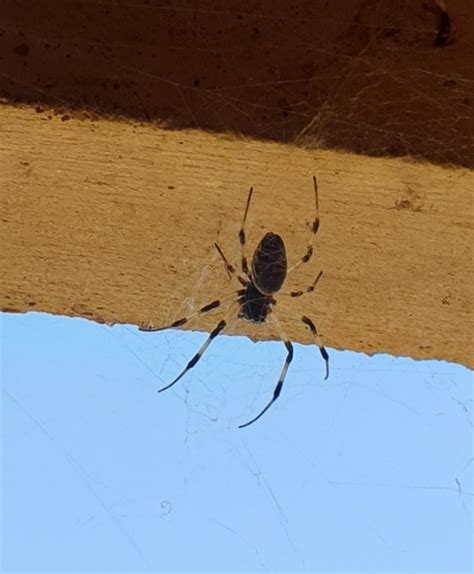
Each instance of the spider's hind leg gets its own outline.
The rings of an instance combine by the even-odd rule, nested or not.
[[[315,237],[318,231],[320,223],[319,208],[318,187],[316,178],[317,177],[313,176],[314,191],[315,197],[315,212],[314,219],[311,225],[311,238],[308,244],[306,252],[304,256],[292,267],[288,270],[288,274],[290,273],[300,266],[301,264],[306,263],[310,260],[313,254],[314,246],[313,248]]]
[[[220,247],[217,243],[213,243],[215,247],[222,259],[229,277],[235,276],[242,286],[246,287],[249,281],[244,278],[237,272],[235,268],[228,260]]]
[[[251,187],[249,192],[242,222],[241,227],[239,233],[239,239],[241,247],[241,260],[242,272],[249,278],[249,273],[248,262],[247,258],[245,254],[246,240],[246,236],[245,229],[247,216],[253,192],[253,187]]]
[[[289,293],[290,297],[295,298],[299,297],[307,293],[313,292],[314,291],[317,284],[323,273],[321,270],[311,285],[302,290],[294,291],[293,291]]]

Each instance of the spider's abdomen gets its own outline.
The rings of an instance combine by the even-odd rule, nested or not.
[[[239,294],[240,309],[239,316],[247,320],[257,323],[262,323],[265,321],[270,309],[271,305],[274,301],[272,297],[265,295],[259,291],[253,283],[250,281],[246,288],[240,291]]]
[[[269,295],[278,291],[283,284],[287,273],[287,261],[285,245],[282,238],[278,235],[268,231],[262,239],[256,249],[252,261],[252,276],[256,287],[262,294]]]

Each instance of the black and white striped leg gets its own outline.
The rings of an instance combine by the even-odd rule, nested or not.
[[[292,267],[288,271],[289,274],[301,265],[301,264],[306,263],[311,259],[314,250],[313,246],[315,237],[318,231],[320,223],[319,210],[319,205],[318,190],[317,181],[315,176],[313,176],[313,180],[315,197],[315,217],[312,223],[311,228],[311,238],[309,244],[308,242],[307,250],[304,256]]]
[[[192,319],[197,316],[199,316],[212,310],[218,308],[221,304],[221,300],[216,300],[202,307],[198,311],[187,317],[183,317],[179,319],[168,325],[161,327],[143,326],[139,327],[139,331],[150,332],[155,332],[172,328],[180,327],[187,323]]]
[[[326,367],[326,374],[324,380],[328,379],[329,373],[329,357],[327,352],[322,343],[317,330],[316,326],[311,319],[306,316],[302,316],[302,321],[310,330],[313,335],[316,345],[318,346],[323,359],[324,359]]]
[[[249,278],[249,271],[247,258],[245,252],[246,242],[246,238],[245,229],[247,216],[253,192],[253,187],[251,187],[248,196],[245,210],[241,227],[239,233],[239,239],[241,247],[242,261],[241,259],[242,272]]]
[[[183,371],[169,384],[158,391],[159,392],[165,391],[171,387],[176,383],[192,368],[193,368],[203,355],[206,350],[214,338],[224,329],[227,324],[225,320],[221,320],[215,328],[210,334],[204,343],[199,350],[189,362]]]
[[[273,314],[273,318],[276,322],[279,328],[283,341],[288,352],[278,380],[276,386],[274,390],[272,399],[269,402],[259,414],[248,422],[239,426],[239,428],[243,428],[248,426],[252,424],[258,420],[271,406],[278,398],[281,392],[285,379],[289,366],[293,358],[293,346],[290,340],[288,340],[284,334],[278,321]]]
[[[242,285],[246,287],[248,285],[248,281],[241,276],[236,270],[234,266],[228,261],[225,255],[220,247],[216,242],[214,245],[222,259],[225,265],[226,270],[229,276],[229,277],[233,276],[237,278],[237,279]]]
[[[295,291],[290,292],[290,296],[294,298],[299,297],[307,293],[313,292],[314,291],[317,284],[323,273],[321,270],[315,279],[312,284],[303,290]]]

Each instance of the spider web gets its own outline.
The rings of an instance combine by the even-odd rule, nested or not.
[[[333,368],[330,382],[322,383],[315,350],[296,344],[295,357],[282,397],[259,423],[244,433],[235,426],[266,402],[285,353],[277,343],[255,343],[236,337],[220,337],[198,367],[172,391],[156,396],[156,388],[180,369],[206,336],[202,333],[166,332],[150,335],[123,326],[107,327],[84,321],[32,314],[2,317],[6,346],[3,395],[5,489],[7,506],[5,518],[10,563],[18,546],[10,528],[14,516],[30,515],[29,524],[42,526],[44,548],[53,548],[59,516],[58,503],[66,492],[70,501],[61,504],[75,519],[61,527],[83,538],[93,531],[104,548],[118,535],[117,555],[135,570],[175,564],[218,568],[230,563],[244,570],[274,570],[277,566],[294,570],[319,570],[328,561],[339,570],[370,564],[398,564],[401,570],[438,561],[459,571],[468,566],[472,523],[472,375],[464,368],[445,364],[331,351]],[[94,555],[113,565],[112,554],[96,551],[84,565],[94,564]],[[28,345],[36,376],[18,350]],[[48,517],[38,520],[42,500],[49,508]],[[184,539],[188,545],[186,555],[176,551]],[[68,563],[68,557],[58,552],[60,566]],[[28,541],[34,529],[19,530]],[[341,539],[345,541],[347,553],[339,554]],[[52,564],[45,553],[38,564]],[[12,480],[29,488],[13,488]],[[77,496],[81,507],[70,508]],[[60,488],[56,476],[65,482]]]
[[[319,354],[315,348],[295,345],[295,356],[281,398],[250,435],[240,435],[235,427],[257,413],[270,397],[286,353],[282,344],[271,342],[253,344],[244,338],[219,336],[197,365],[163,401],[172,401],[176,418],[172,425],[181,446],[177,447],[187,464],[183,480],[187,495],[196,503],[207,532],[231,537],[233,552],[240,548],[256,569],[274,569],[276,565],[304,569],[322,566],[310,550],[315,544],[302,533],[301,526],[307,518],[305,507],[318,499],[314,512],[320,516],[313,528],[328,528],[339,540],[341,524],[352,521],[365,532],[366,539],[359,542],[380,557],[390,555],[392,563],[401,561],[408,569],[415,546],[422,543],[420,536],[409,534],[400,525],[399,507],[412,507],[429,521],[430,507],[440,508],[458,538],[459,564],[467,564],[468,534],[472,528],[473,415],[472,376],[464,368],[432,361],[417,362],[407,359],[330,351],[332,369],[330,380],[325,384]],[[127,336],[127,342],[141,365],[152,366],[160,387],[176,376],[207,337],[207,333],[165,332],[154,340]],[[193,278],[189,297],[177,308],[169,307],[170,321],[195,311],[215,297],[227,296],[235,290],[235,283],[228,279],[217,255],[210,248],[208,262]],[[233,489],[252,499],[262,514],[260,523],[271,530],[274,544],[264,541],[257,532],[242,523],[238,512],[230,518],[220,510],[229,504],[221,493],[200,499],[210,480],[216,492],[221,491],[214,473],[238,486]],[[238,224],[224,224],[218,236],[232,262],[239,262]],[[250,254],[264,229],[250,220],[248,230]],[[375,505],[368,513],[355,501],[368,498]],[[438,454],[439,443],[449,444],[450,456]],[[216,278],[212,293],[205,289],[209,275]],[[332,502],[326,510],[320,497],[323,490]],[[289,306],[277,303],[278,313],[291,313]],[[427,534],[427,545],[435,538],[443,535],[441,531]],[[418,522],[419,531],[429,531],[428,522]],[[301,246],[306,244],[307,230],[301,229]],[[216,460],[229,468],[217,472]],[[296,469],[289,479],[286,475],[284,468]],[[349,562],[340,561],[341,569],[348,568]],[[276,557],[268,559],[278,546]],[[223,315],[216,310],[217,320]]]
[[[430,566],[452,571],[466,566],[473,519],[472,374],[458,366],[330,351],[332,372],[328,383],[322,383],[322,366],[317,349],[298,345],[281,398],[260,422],[246,434],[234,428],[256,413],[270,397],[286,353],[281,343],[254,343],[238,337],[218,337],[199,364],[170,393],[154,393],[178,374],[202,343],[207,333],[172,331],[138,335],[135,329],[63,322],[49,335],[53,350],[38,357],[36,376],[24,371],[19,355],[9,354],[11,369],[3,401],[19,419],[18,450],[29,461],[34,450],[27,436],[45,437],[77,478],[93,492],[102,510],[76,511],[77,532],[95,533],[104,519],[119,533],[117,551],[131,549],[130,569],[170,566],[222,570],[232,565],[241,570],[298,570],[399,569],[425,570]],[[117,21],[96,19],[97,11],[112,11],[105,3],[82,2],[81,8],[91,60],[103,59],[103,67],[92,81],[101,109],[156,121],[171,128],[195,127],[288,141],[309,147],[338,147],[376,155],[407,155],[463,165],[472,164],[472,78],[468,68],[450,74],[424,64],[436,38],[441,2],[400,3],[396,11],[390,1],[347,2],[335,18],[328,13],[330,2],[314,16],[303,2],[291,6],[301,23],[291,63],[278,59],[296,35],[286,34],[287,14],[274,9],[235,14],[235,5],[175,5],[145,1],[122,4],[126,17],[142,30],[146,20],[159,25],[166,16],[172,19],[174,58],[160,60],[145,48],[153,39],[124,38],[111,44],[109,35]],[[187,299],[167,302],[169,322],[190,314],[214,299],[232,297],[236,285],[228,279],[217,254],[210,245],[205,265],[192,276]],[[83,48],[67,30],[52,39],[37,30],[21,38],[22,26],[2,25],[3,36],[15,46],[27,45],[33,58],[53,57],[62,70],[81,57]],[[24,97],[55,105],[57,113],[70,114],[69,89],[83,86],[86,74],[73,66],[71,76],[44,75]],[[0,71],[5,95],[28,85],[23,56],[18,55],[17,66]],[[238,222],[224,222],[217,237],[232,262],[239,263]],[[176,65],[192,35],[198,58],[207,59],[214,76],[202,77],[194,59],[185,69]],[[438,47],[440,69],[455,45],[469,52],[458,20],[445,47]],[[24,318],[13,319],[24,324],[18,335],[37,349],[39,327]],[[238,69],[244,42],[239,40],[240,21],[254,38],[252,48],[245,48],[247,66]],[[259,223],[249,223],[249,255],[263,229]],[[407,200],[419,207],[423,200],[408,193],[397,198],[396,208],[403,209]],[[326,34],[314,35],[314,19],[325,22]],[[88,108],[91,104],[80,91],[75,106]],[[296,230],[304,253],[306,229]],[[63,385],[77,370],[80,375],[75,384]],[[34,486],[17,470],[28,490]],[[196,319],[190,327],[200,331],[202,323]],[[222,30],[219,37],[209,34],[209,28]],[[51,8],[41,5],[45,21]]]

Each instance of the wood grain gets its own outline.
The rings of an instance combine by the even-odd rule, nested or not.
[[[196,131],[166,131],[156,126],[104,120],[88,121],[5,105],[0,109],[1,279],[1,306],[4,311],[24,312],[32,310],[88,318],[100,322],[162,325],[212,300],[213,296],[231,297],[234,289],[212,245],[217,239],[233,262],[239,263],[238,231],[249,186],[254,185],[254,200],[249,216],[249,252],[267,229],[280,233],[285,238],[290,264],[303,255],[309,235],[308,222],[313,218],[312,174],[318,177],[322,217],[314,258],[289,277],[287,290],[309,284],[321,268],[325,272],[316,292],[295,300],[281,294],[276,310],[287,334],[295,341],[311,342],[300,320],[304,313],[316,321],[327,346],[371,353],[381,352],[413,357],[445,359],[473,366],[472,339],[473,280],[472,263],[472,207],[473,173],[467,169],[441,167],[404,160],[373,158],[214,135]],[[273,338],[272,330],[257,330],[243,321],[236,321],[228,331],[258,338]],[[190,326],[204,330],[214,326],[222,314],[217,309]]]

